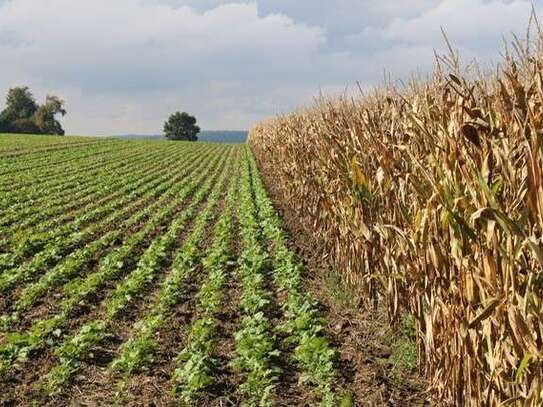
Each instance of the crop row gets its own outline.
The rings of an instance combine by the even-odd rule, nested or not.
[[[31,353],[43,348],[55,333],[60,334],[62,327],[70,317],[72,311],[85,300],[97,292],[108,280],[116,278],[121,271],[125,262],[133,255],[138,246],[142,244],[149,235],[158,228],[174,213],[176,208],[197,188],[203,178],[208,177],[207,171],[215,166],[219,172],[220,168],[217,161],[219,157],[210,155],[207,159],[198,164],[203,174],[198,178],[192,179],[188,178],[172,191],[175,199],[168,204],[167,198],[159,200],[154,207],[142,210],[142,218],[151,215],[143,228],[128,237],[119,248],[111,252],[101,260],[97,271],[64,286],[64,298],[59,306],[60,312],[52,317],[35,322],[31,328],[24,333],[6,334],[6,343],[0,347],[0,372],[5,371],[18,365],[23,366]],[[147,264],[150,256],[157,253],[156,242],[148,247],[138,264],[139,270]],[[78,334],[83,335],[87,328],[82,328]],[[184,210],[178,216],[186,214],[188,210]],[[130,274],[126,281],[136,272]],[[126,302],[131,299],[125,297]],[[119,292],[125,289],[118,288]],[[194,201],[190,206],[194,206]],[[115,297],[112,293],[111,298]]]
[[[4,196],[2,200],[2,209],[7,208],[6,204],[18,203],[12,199],[13,195],[20,196],[32,201],[42,199],[44,195],[51,196],[83,184],[91,173],[106,173],[104,168],[115,163],[120,163],[119,167],[131,163],[131,159],[141,157],[149,153],[143,146],[127,147],[120,149],[112,148],[99,150],[79,160],[66,162],[64,165],[54,161],[40,166],[34,166],[30,164],[28,169],[6,173],[0,179],[0,191]]]
[[[303,288],[302,271],[294,253],[290,249],[287,244],[287,238],[282,228],[282,223],[269,198],[260,178],[253,156],[250,160],[252,175],[252,183],[263,233],[270,243],[274,279],[280,289],[287,293],[287,298],[283,306],[284,311],[287,321],[282,327],[282,331],[288,334],[287,342],[294,345],[293,357],[298,364],[302,373],[301,382],[314,385],[322,398],[322,405],[331,407],[337,405],[337,400],[334,391],[334,385],[337,375],[334,364],[336,358],[335,351],[325,333],[326,321],[320,316],[318,304]]]
[[[0,290],[5,291],[22,282],[28,281],[45,269],[60,260],[60,267],[78,257],[84,251],[90,253],[95,249],[106,247],[116,239],[117,230],[110,230],[111,224],[120,224],[131,216],[132,212],[151,200],[165,190],[169,185],[164,185],[157,189],[155,184],[147,184],[142,190],[132,196],[125,196],[121,199],[103,207],[96,213],[89,213],[87,219],[95,219],[95,223],[81,231],[75,230],[70,225],[65,228],[55,230],[46,235],[47,243],[42,251],[28,261],[22,263],[17,267],[5,270],[0,276]],[[22,256],[17,252],[8,260],[17,264]],[[112,214],[100,220],[102,214],[107,214],[108,212]],[[92,243],[92,245],[77,249],[79,246]],[[131,225],[129,220],[126,226]],[[76,249],[66,257],[69,252]],[[126,208],[122,206],[128,204]]]
[[[123,232],[130,231],[136,236],[140,235],[139,225],[158,208],[166,208],[171,211],[177,205],[176,201],[185,197],[191,190],[185,188],[191,173],[197,173],[204,168],[205,160],[183,169],[172,179],[157,185],[141,200],[136,201],[117,213],[126,216],[132,212],[131,207],[144,209],[136,210],[124,223],[113,230],[107,232],[101,237],[72,253],[55,267],[49,270],[37,281],[22,290],[14,306],[15,310],[11,315],[5,315],[0,319],[3,323],[3,328],[9,327],[11,323],[18,321],[22,312],[33,306],[36,300],[54,285],[69,280],[80,271],[87,262],[103,247],[119,238]],[[200,174],[194,181],[201,182],[204,178],[204,174]],[[152,201],[158,197],[158,201]],[[142,230],[147,229],[143,226]]]
[[[19,176],[9,176],[10,182],[1,189],[3,197],[0,202],[3,212],[8,211],[13,212],[21,208],[34,209],[31,205],[23,205],[23,199],[33,204],[46,204],[57,201],[71,193],[76,193],[93,183],[100,177],[111,177],[115,171],[125,171],[139,160],[144,160],[151,154],[143,149],[135,149],[121,154],[104,155],[101,159],[96,158],[89,160],[88,164],[79,166],[71,166],[66,169],[61,169],[58,174],[54,174],[50,177],[37,177],[26,179]],[[40,172],[35,170],[34,175]]]
[[[52,137],[36,139],[34,136],[12,135],[0,135],[0,154],[3,159],[12,159],[24,157],[30,155],[40,155],[46,152],[55,152],[53,151],[89,146],[95,143],[99,143],[115,141],[120,142],[117,140],[82,137],[75,137],[65,138],[56,142]],[[43,144],[43,148],[38,147],[39,144]]]
[[[55,174],[49,179],[42,177],[16,182],[20,177],[6,177],[12,181],[2,189],[4,193],[0,203],[4,211],[14,212],[22,208],[35,209],[35,206],[48,205],[67,197],[67,194],[78,193],[87,186],[92,185],[99,177],[110,178],[114,176],[114,171],[125,172],[142,160],[148,161],[153,156],[158,160],[164,156],[164,151],[149,151],[139,147],[128,152],[100,156],[90,159],[88,164],[79,166],[71,166],[65,169],[60,169],[59,173]],[[176,149],[172,149],[172,155],[176,153]],[[38,174],[39,170],[33,173]]]
[[[50,168],[60,165],[64,165],[75,160],[91,158],[102,152],[113,151],[118,151],[124,148],[131,148],[130,144],[127,143],[123,144],[109,140],[104,142],[97,142],[95,141],[74,146],[70,148],[50,151],[46,149],[47,155],[42,152],[25,156],[19,156],[12,158],[4,156],[2,165],[0,167],[0,175],[14,175],[15,173],[27,171],[29,175],[32,173],[30,170],[46,167]]]
[[[263,405],[271,405],[274,391],[280,371],[277,361],[279,354],[275,336],[270,321],[267,316],[267,311],[272,301],[272,294],[266,286],[266,264],[267,254],[260,241],[260,230],[257,218],[257,213],[252,193],[249,162],[245,159],[241,168],[239,206],[238,214],[242,252],[238,260],[237,272],[242,285],[242,292],[240,302],[242,317],[240,325],[234,335],[236,345],[235,354],[232,364],[234,370],[241,372],[244,376],[244,381],[240,386],[240,390],[252,404]]]
[[[42,148],[51,148],[80,143],[85,143],[94,140],[105,140],[103,139],[90,139],[86,137],[75,136],[71,137],[58,136],[42,137],[36,137],[32,135],[16,135],[18,136],[0,134],[0,154],[7,155],[17,152],[29,152],[38,151]]]
[[[50,270],[35,283],[25,288],[21,293],[19,299],[15,305],[17,312],[23,312],[35,303],[35,301],[55,284],[66,280],[72,276],[102,248],[108,246],[113,242],[119,239],[119,237],[131,230],[141,222],[142,216],[142,212],[137,212],[114,230],[108,232],[100,238],[93,241],[82,249],[69,255],[59,266]],[[133,202],[122,211],[125,213],[131,213],[133,208],[139,208],[143,206],[142,203],[147,203],[149,197],[154,198],[161,195],[164,191],[168,191],[163,197],[173,196],[174,191],[179,187],[175,184],[181,179],[174,178],[173,180],[160,188],[156,188],[150,193],[140,199]],[[172,188],[172,193],[168,190]]]
[[[49,147],[39,150],[29,150],[27,154],[21,154],[21,152],[13,155],[9,154],[2,154],[3,162],[3,167],[7,167],[7,168],[18,165],[24,165],[30,162],[36,162],[38,163],[48,161],[57,157],[68,156],[68,157],[80,154],[84,155],[90,151],[92,151],[95,146],[102,147],[108,144],[112,146],[111,140],[107,140],[105,143],[98,140],[92,140],[91,142],[79,143],[64,146],[67,148]]]
[[[222,291],[228,279],[227,264],[231,257],[230,248],[232,239],[234,208],[237,198],[237,177],[232,177],[228,191],[224,208],[214,228],[212,242],[203,261],[203,271],[207,276],[197,295],[199,302],[197,308],[198,316],[192,323],[186,341],[186,345],[176,358],[178,367],[173,371],[174,392],[181,402],[189,405],[196,400],[201,391],[215,382],[214,373],[216,360],[215,355],[216,337],[218,322],[216,315],[219,311],[222,303]],[[188,269],[194,266],[189,265]]]
[[[156,333],[164,324],[183,293],[186,282],[192,277],[201,255],[200,248],[200,243],[206,231],[208,224],[213,217],[215,209],[220,199],[226,181],[232,182],[230,177],[234,163],[232,159],[229,164],[229,168],[223,173],[210,194],[203,210],[199,212],[194,221],[191,231],[178,251],[172,263],[170,272],[160,287],[149,309],[144,317],[134,324],[133,334],[131,338],[121,346],[119,355],[113,361],[111,365],[114,371],[129,374],[137,372],[152,362],[152,352],[156,347]]]
[[[80,368],[81,362],[104,337],[111,328],[111,324],[121,311],[125,309],[142,290],[156,279],[159,272],[164,265],[169,252],[175,244],[178,237],[201,203],[204,201],[221,171],[222,165],[211,176],[206,170],[202,171],[208,178],[204,184],[197,190],[191,202],[187,207],[177,214],[165,233],[156,238],[142,255],[135,269],[129,273],[101,303],[100,308],[102,312],[98,317],[88,322],[73,335],[64,341],[55,353],[59,360],[58,364],[53,367],[44,380],[42,388],[45,393],[50,394],[57,392],[66,381]],[[222,157],[223,164],[226,157]],[[194,188],[198,184],[193,182]]]
[[[150,173],[151,178],[145,177],[143,183],[136,179],[126,185],[115,195],[116,199],[111,200],[108,204],[80,214],[69,223],[55,229],[35,232],[26,236],[11,253],[3,255],[0,264],[0,270],[20,262],[26,256],[39,252],[37,257],[43,256],[43,251],[47,252],[47,248],[53,249],[54,254],[57,258],[62,254],[57,252],[62,246],[61,242],[72,242],[63,250],[67,250],[80,242],[85,241],[84,237],[93,235],[95,231],[99,231],[113,220],[103,217],[114,212],[111,216],[115,216],[123,212],[122,208],[143,194],[147,193],[158,185],[166,188],[173,183],[187,176],[188,172],[180,172],[173,176],[165,170],[160,172],[161,176],[155,180]],[[198,157],[198,154],[187,156],[180,164],[190,162],[190,157]],[[193,162],[186,170],[192,170],[196,167]]]
[[[58,206],[43,205],[43,211],[34,209],[33,214],[26,214],[22,213],[17,215],[20,220],[8,226],[1,226],[0,230],[4,237],[0,244],[4,252],[0,257],[0,269],[4,269],[10,265],[20,261],[25,257],[38,252],[52,238],[79,230],[89,223],[97,220],[106,213],[107,205],[124,197],[125,191],[136,190],[145,187],[146,183],[155,184],[161,180],[167,179],[167,170],[162,169],[158,166],[149,167],[148,173],[137,171],[129,176],[121,177],[116,181],[111,183],[96,181],[98,192],[84,197],[78,201],[76,197],[65,199],[66,204]]]
[[[25,222],[21,222],[18,233],[12,230],[13,234],[9,240],[4,242],[4,246],[8,244],[15,245],[11,250],[14,256],[19,256],[12,259],[8,258],[0,262],[0,267],[7,262],[13,264],[29,253],[38,251],[49,239],[81,229],[84,225],[97,220],[108,209],[106,204],[123,198],[132,191],[144,186],[163,182],[170,177],[171,166],[179,165],[178,159],[174,157],[165,161],[162,165],[154,165],[136,172],[129,171],[117,182],[101,184],[98,179],[96,183],[101,195],[89,197],[94,198],[94,202],[76,211],[40,224],[40,217],[53,215],[57,210],[49,211],[45,208],[37,213],[36,217],[29,217]],[[54,233],[49,232],[64,220],[72,219],[70,223],[61,228],[56,228]],[[23,229],[27,222],[33,223],[37,221],[39,229]],[[187,158],[196,157],[196,152],[192,152]],[[6,228],[4,233],[9,234],[10,230]],[[77,201],[73,205],[80,205]],[[4,258],[8,255],[4,254]]]

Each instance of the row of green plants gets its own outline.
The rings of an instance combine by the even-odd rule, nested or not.
[[[10,135],[0,134],[0,156],[5,159],[9,160],[13,160],[21,157],[25,160],[25,157],[43,155],[44,151],[52,153],[64,150],[71,150],[83,147],[107,143],[120,145],[123,141],[117,139],[97,137],[91,138],[84,136],[71,136],[68,138],[64,138],[64,142],[56,142],[50,137],[43,139],[38,138],[33,135],[28,135],[28,137],[13,137]]]
[[[283,230],[281,220],[268,197],[264,186],[260,178],[254,159],[251,154],[250,159],[252,178],[252,183],[262,231],[270,246],[274,280],[280,289],[287,293],[287,298],[282,307],[287,322],[279,329],[288,335],[286,341],[294,347],[292,356],[299,366],[301,383],[315,386],[322,400],[321,405],[332,407],[338,405],[338,398],[335,394],[334,387],[337,376],[337,372],[335,367],[336,353],[326,334],[326,321],[321,317],[317,301],[305,292],[302,282],[302,269],[294,254],[287,245],[287,238]]]
[[[34,183],[38,177],[44,184],[48,184],[53,188],[62,181],[62,173],[64,170],[64,178],[73,180],[78,175],[72,171],[74,167],[81,168],[91,171],[96,169],[97,156],[92,157],[85,154],[83,157],[75,156],[72,161],[66,162],[58,163],[55,157],[48,157],[48,162],[45,164],[40,164],[36,165],[31,162],[23,167],[17,167],[9,168],[0,164],[0,171],[4,176],[0,182],[0,191],[5,192],[9,192],[9,187],[13,185],[23,192],[31,192]],[[92,150],[97,154],[104,156],[102,157],[118,158],[124,154],[141,151],[142,146],[135,146],[135,148],[128,149],[124,148],[117,152],[114,148],[103,148],[96,150]],[[12,184],[6,181],[5,177],[9,177],[12,181]],[[38,167],[33,170],[33,166]],[[43,178],[38,176],[43,174]],[[22,160],[18,157],[18,161]]]
[[[50,289],[57,284],[70,279],[72,277],[99,252],[113,243],[127,231],[138,225],[142,219],[142,212],[137,210],[142,207],[146,207],[158,197],[172,197],[174,191],[184,177],[181,173],[179,176],[175,177],[164,184],[157,186],[149,184],[155,188],[137,200],[133,201],[130,205],[123,209],[124,212],[129,214],[136,210],[128,219],[113,230],[108,232],[100,238],[93,241],[86,246],[72,253],[55,267],[45,273],[39,280],[25,288],[21,293],[15,305],[15,309],[20,313],[28,309],[35,304],[35,301]]]
[[[60,206],[67,208],[82,199],[94,198],[93,194],[107,195],[108,187],[124,178],[132,176],[148,167],[154,167],[157,172],[158,161],[164,161],[165,166],[175,157],[179,158],[183,150],[173,151],[171,155],[165,156],[163,151],[141,152],[134,156],[125,157],[121,156],[117,158],[108,157],[106,163],[96,159],[94,165],[98,168],[88,171],[75,166],[77,175],[69,182],[62,182],[55,187],[49,186],[40,179],[40,183],[33,180],[32,185],[27,189],[12,188],[3,195],[3,202],[6,207],[0,219],[0,226],[5,227],[10,225],[15,226],[30,216],[44,213],[52,207]],[[62,180],[63,176],[59,175],[57,181]],[[111,189],[113,193],[117,189]]]
[[[50,208],[59,206],[68,209],[76,202],[84,198],[89,199],[94,194],[106,195],[107,188],[114,182],[151,167],[158,171],[157,166],[162,163],[164,168],[172,163],[172,159],[182,158],[186,150],[178,147],[167,153],[159,149],[139,151],[124,155],[95,158],[94,168],[87,170],[74,164],[71,171],[77,173],[77,176],[59,174],[54,181],[59,184],[52,186],[44,183],[40,177],[31,180],[31,185],[26,189],[12,188],[3,196],[8,207],[4,210],[4,216],[0,220],[2,226],[12,225],[16,220],[17,224],[29,215],[42,213]],[[66,179],[72,180],[68,183]]]
[[[15,136],[11,135],[0,134],[0,156],[10,158],[21,155],[26,155],[41,151],[69,148],[71,146],[76,146],[79,144],[86,144],[90,142],[96,142],[115,141],[117,140],[98,138],[92,138],[80,136],[61,137],[55,136],[50,136],[46,138],[41,137],[37,137],[33,135],[19,135]]]
[[[187,207],[177,214],[165,233],[154,239],[140,258],[135,269],[131,271],[101,303],[99,307],[102,311],[98,317],[87,323],[73,335],[69,337],[56,349],[55,354],[58,359],[59,363],[53,367],[44,379],[40,389],[47,395],[53,394],[62,389],[63,384],[79,370],[82,361],[86,359],[92,350],[108,333],[114,320],[132,301],[146,287],[151,285],[164,265],[168,253],[174,245],[178,236],[187,225],[197,208],[206,198],[219,175],[223,171],[226,154],[221,157],[221,163],[212,174],[206,173],[208,179],[198,189]],[[196,181],[191,183],[196,187]]]
[[[15,156],[3,156],[2,163],[0,170],[0,175],[14,174],[18,172],[27,171],[27,175],[33,169],[47,167],[43,174],[47,176],[56,169],[50,165],[63,165],[69,161],[76,159],[88,160],[92,160],[92,155],[98,154],[103,152],[105,153],[126,148],[137,147],[126,144],[123,146],[113,144],[108,139],[103,142],[97,142],[85,143],[77,145],[70,145],[70,148],[65,148],[61,149],[55,148],[49,148],[42,150],[32,150],[25,154],[18,154]]]
[[[174,393],[181,403],[188,405],[193,405],[203,390],[215,382],[214,376],[216,364],[215,353],[217,328],[218,324],[217,316],[223,304],[223,291],[229,275],[227,268],[231,255],[231,244],[232,238],[234,209],[237,199],[237,180],[238,168],[231,180],[228,190],[224,208],[214,228],[213,239],[202,262],[203,272],[207,275],[197,295],[198,303],[197,309],[198,318],[193,321],[188,331],[185,348],[176,357],[177,366],[171,376],[174,383]]]
[[[106,154],[115,153],[115,150],[128,150],[132,148],[138,148],[142,146],[118,145],[114,145],[108,142],[100,143],[96,143],[86,144],[61,150],[53,151],[46,150],[45,152],[38,151],[26,154],[19,154],[15,156],[4,157],[0,171],[2,175],[15,175],[23,178],[32,177],[32,170],[36,168],[43,170],[44,176],[48,177],[58,171],[62,166],[66,170],[69,163],[79,160],[83,162],[92,162],[92,154]]]
[[[112,369],[124,375],[129,375],[139,371],[150,364],[153,359],[153,351],[156,347],[156,333],[165,323],[183,293],[185,286],[189,279],[193,277],[201,256],[200,243],[205,233],[209,223],[213,219],[215,209],[223,192],[225,182],[231,174],[233,161],[230,160],[228,170],[224,171],[220,178],[215,185],[207,200],[205,208],[199,212],[195,219],[191,231],[178,251],[171,266],[170,273],[160,287],[152,304],[144,317],[135,323],[132,337],[121,346],[119,354],[112,363]]]
[[[3,145],[4,150],[0,150],[0,155],[8,162],[16,161],[19,157],[23,160],[28,159],[27,157],[33,157],[36,159],[45,158],[43,152],[49,152],[53,154],[79,149],[81,147],[102,144],[111,144],[118,143],[119,140],[100,138],[88,138],[74,137],[64,138],[65,142],[61,142],[51,143],[52,138],[40,139],[31,135],[27,137],[13,137],[9,135],[0,134],[0,149]]]
[[[150,168],[145,172],[144,166],[141,173],[137,171],[132,177],[122,173],[114,183],[98,179],[94,182],[99,193],[86,196],[79,200],[75,197],[64,198],[65,203],[60,205],[43,205],[43,211],[39,210],[40,204],[31,205],[34,209],[33,216],[29,213],[18,213],[11,220],[16,222],[7,227],[0,227],[4,237],[0,242],[0,247],[4,247],[5,254],[0,255],[0,270],[20,263],[26,257],[39,251],[50,240],[58,239],[61,235],[65,235],[81,228],[102,214],[104,206],[113,201],[124,198],[124,192],[129,188],[136,191],[148,187],[152,188],[156,185],[170,180],[169,168],[161,169],[158,165]],[[177,161],[173,160],[167,164],[174,165]],[[78,208],[70,212],[69,208]],[[127,174],[131,174],[129,168]]]
[[[104,195],[110,185],[118,183],[127,176],[140,172],[145,168],[157,163],[157,159],[161,157],[160,152],[146,153],[144,150],[124,157],[108,158],[107,163],[96,159],[91,169],[75,165],[77,175],[76,182],[62,182],[56,186],[47,185],[41,177],[38,184],[35,179],[30,180],[28,187],[13,185],[5,192],[2,203],[7,206],[0,219],[0,224],[3,228],[7,225],[26,227],[29,223],[29,217],[40,217],[45,220],[49,216],[60,214],[65,214],[75,205],[88,202],[95,202],[97,196]],[[64,177],[60,174],[56,176],[57,183]],[[127,160],[131,165],[126,165]]]
[[[61,335],[63,326],[70,317],[73,310],[94,294],[109,281],[118,277],[128,259],[134,256],[138,247],[158,228],[163,227],[165,221],[173,216],[175,211],[193,192],[201,182],[208,175],[207,171],[218,166],[218,157],[210,156],[205,160],[200,162],[198,168],[201,172],[201,176],[189,183],[189,178],[175,186],[151,206],[142,210],[142,221],[147,218],[144,227],[134,234],[130,234],[120,247],[114,250],[100,260],[98,270],[78,279],[73,280],[65,285],[63,291],[63,299],[59,306],[60,312],[49,318],[35,322],[28,330],[22,333],[12,332],[5,334],[6,340],[0,348],[0,373],[25,364],[30,354],[42,348],[49,343],[52,339]],[[20,316],[15,314],[1,322],[5,331],[16,322]]]
[[[5,269],[0,276],[0,291],[4,291],[19,283],[29,279],[40,271],[46,268],[78,246],[89,242],[106,232],[112,225],[130,214],[123,208],[143,193],[150,194],[155,183],[144,184],[139,190],[134,190],[133,186],[128,185],[125,190],[125,194],[121,195],[118,199],[93,211],[85,213],[66,226],[46,232],[44,237],[40,231],[37,239],[29,238],[25,240],[25,245],[32,245],[41,238],[47,242],[41,251],[30,260],[21,264],[20,260],[26,255],[26,250],[17,251],[4,257],[5,266],[0,265],[0,270]],[[165,173],[163,180],[166,186],[172,180]],[[189,172],[174,177],[179,181],[183,179]],[[80,231],[81,226],[95,221],[86,228]],[[112,214],[96,222],[100,217],[109,213]],[[17,267],[7,268],[6,265],[19,264]],[[194,170],[195,164],[187,170]]]
[[[121,159],[123,155],[134,156],[136,159],[140,154],[145,153],[145,149],[141,146],[135,146],[135,148],[123,148],[119,151],[114,148],[102,149],[98,149],[86,154],[82,159],[71,160],[65,163],[59,163],[55,157],[48,157],[49,163],[39,165],[30,160],[27,168],[14,169],[4,171],[4,177],[12,180],[12,184],[4,180],[0,183],[1,191],[7,193],[13,192],[11,186],[15,186],[17,191],[27,194],[29,199],[40,199],[40,195],[36,194],[40,190],[44,193],[51,191],[58,191],[62,186],[65,190],[69,186],[75,186],[74,181],[83,178],[87,173],[96,172],[100,170],[99,164],[102,160],[96,158],[100,156],[104,158],[115,160]],[[40,184],[36,185],[36,179],[39,179]],[[6,166],[0,166],[0,169],[6,169]],[[76,167],[81,171],[72,171]]]
[[[139,218],[140,208],[150,205],[156,198],[166,193],[174,186],[184,179],[183,172],[177,175],[179,176],[165,178],[166,181],[155,182],[147,184],[144,189],[151,189],[137,199],[135,195],[129,199],[130,204],[104,220],[104,224],[118,224],[116,228],[105,233],[105,234],[81,248],[74,251],[55,266],[47,271],[36,281],[23,289],[16,304],[17,311],[23,311],[34,304],[35,300],[55,285],[71,277],[76,273],[99,253],[110,246],[117,241],[120,236],[126,231],[132,228],[140,222]]]
[[[240,180],[240,189],[238,213],[242,246],[237,272],[243,288],[240,300],[240,306],[243,316],[238,329],[234,335],[236,345],[235,356],[231,363],[234,370],[243,373],[244,380],[239,389],[247,399],[247,404],[263,406],[272,405],[273,395],[280,372],[277,361],[279,354],[275,336],[270,321],[267,316],[273,295],[266,286],[266,277],[267,255],[260,241],[260,229],[257,218],[257,214],[252,193],[249,163],[246,156],[243,162]]]

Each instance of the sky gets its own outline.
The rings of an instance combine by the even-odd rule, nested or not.
[[[442,26],[465,62],[476,58],[486,64],[499,61],[504,39],[512,39],[512,33],[524,35],[533,3],[528,0],[264,0],[252,1],[186,0],[0,0],[0,109],[7,90],[12,86],[29,85],[39,102],[49,93],[65,99],[68,115],[61,120],[68,134],[102,135],[123,134],[158,134],[169,114],[179,110],[194,114],[203,129],[247,129],[262,119],[309,104],[320,95],[334,96],[356,88],[358,82],[364,88],[378,86],[386,75],[398,80],[406,79],[413,73],[425,74],[431,71],[434,61],[434,51],[445,52],[446,46],[440,31]],[[543,15],[543,1],[535,0],[533,4],[539,15]]]

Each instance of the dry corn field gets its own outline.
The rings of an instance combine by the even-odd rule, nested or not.
[[[185,405],[189,406],[354,405],[353,397],[341,373],[342,367],[333,344],[334,338],[315,298],[304,289],[303,270],[289,243],[278,216],[267,195],[249,149],[244,146],[177,142],[130,141],[92,138],[73,138],[0,135],[0,353],[0,405]]]
[[[506,53],[499,70],[489,75],[462,69],[454,52],[437,60],[436,69],[429,80],[414,80],[400,90],[391,85],[356,99],[322,100],[313,107],[264,122],[252,129],[249,142],[265,180],[286,214],[299,225],[323,258],[364,294],[368,306],[385,306],[392,325],[398,325],[407,313],[416,318],[419,370],[427,379],[439,403],[463,406],[543,406],[543,150],[543,54],[541,34],[523,41],[516,40]]]

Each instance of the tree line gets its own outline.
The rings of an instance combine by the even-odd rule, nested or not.
[[[28,87],[16,87],[9,90],[6,99],[6,107],[0,112],[0,133],[16,133],[33,134],[64,135],[65,133],[60,123],[56,118],[59,113],[62,117],[67,113],[64,107],[64,101],[56,96],[48,95],[44,104],[39,105]]]
[[[65,102],[57,96],[48,95],[44,104],[39,105],[28,87],[24,86],[9,89],[6,99],[6,106],[0,113],[0,133],[12,133],[58,135],[64,135],[65,131],[56,117],[60,114],[62,116],[66,115]],[[176,112],[170,116],[164,125],[164,135],[171,140],[197,141],[200,130],[195,117],[185,112]]]

